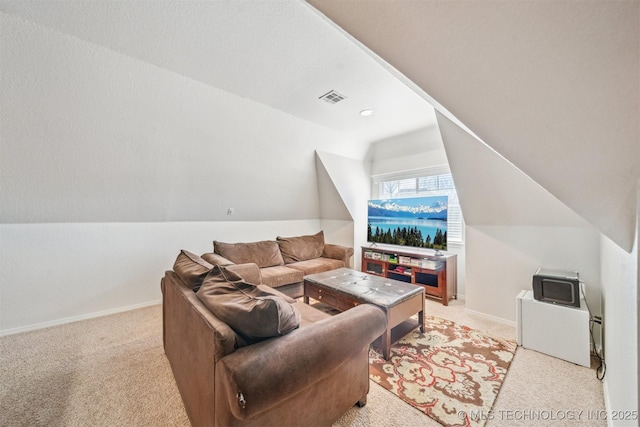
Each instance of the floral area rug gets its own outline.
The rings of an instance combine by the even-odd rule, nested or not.
[[[394,344],[388,361],[382,358],[381,353],[374,345],[370,351],[370,378],[405,401],[445,426],[482,426],[498,394],[516,350],[516,342],[491,336],[476,330],[433,316],[425,316],[425,333],[416,329]]]

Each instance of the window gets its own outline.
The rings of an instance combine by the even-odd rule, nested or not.
[[[448,196],[448,209],[447,240],[451,243],[463,243],[463,219],[452,175],[447,168],[439,168],[414,171],[405,173],[380,175],[372,177],[372,198],[379,199],[388,199],[426,196]]]

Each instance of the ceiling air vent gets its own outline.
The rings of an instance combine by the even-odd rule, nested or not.
[[[347,98],[346,97],[346,96],[340,94],[333,90],[332,90],[318,98],[328,103],[333,104],[335,104]]]

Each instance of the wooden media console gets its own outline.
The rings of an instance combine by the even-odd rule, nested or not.
[[[449,300],[457,297],[457,255],[446,253],[437,256],[434,250],[424,249],[400,248],[377,244],[372,247],[362,246],[362,271],[371,274],[418,285],[424,287],[426,296],[440,299],[443,305],[448,305]]]

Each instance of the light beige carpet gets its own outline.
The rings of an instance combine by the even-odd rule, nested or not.
[[[189,426],[188,420],[162,347],[161,305],[1,338],[0,339],[0,371],[2,378],[0,408],[0,426]]]
[[[161,305],[0,338],[0,426],[141,426],[190,426],[162,346]],[[534,409],[567,410],[604,410],[601,383],[596,379],[594,370],[582,367],[531,351],[519,348],[493,409],[496,416],[486,426],[551,425],[508,418],[517,410]],[[441,426],[372,381],[367,405],[363,408],[352,407],[333,427]],[[447,307],[428,300],[427,312],[479,329],[491,329],[493,324],[469,316],[456,302]],[[583,420],[556,422],[552,426],[581,425],[605,426],[607,422]],[[509,328],[498,324],[492,333],[509,338]],[[500,419],[498,411],[503,411],[504,417]]]

